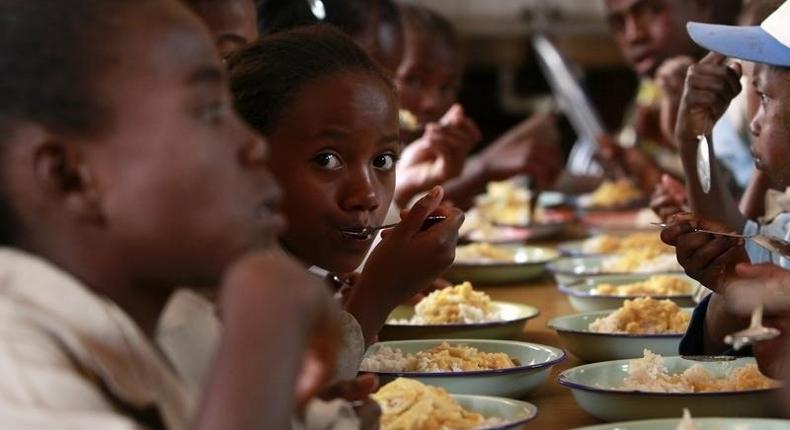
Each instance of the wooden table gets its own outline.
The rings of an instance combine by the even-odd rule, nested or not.
[[[529,320],[524,332],[519,340],[538,343],[562,348],[557,333],[546,326],[547,321],[555,317],[576,313],[571,307],[566,297],[558,291],[555,283],[549,274],[543,279],[519,286],[475,287],[486,292],[495,300],[516,302],[536,307],[540,310],[540,315],[536,318]],[[601,421],[591,416],[579,407],[568,388],[561,386],[557,381],[559,373],[564,370],[584,363],[566,351],[566,359],[554,367],[547,381],[538,389],[530,393],[524,400],[534,404],[538,407],[538,417],[527,426],[532,429],[560,430],[601,423]]]

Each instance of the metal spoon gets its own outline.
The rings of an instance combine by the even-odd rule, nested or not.
[[[731,233],[727,233],[695,228],[694,231],[707,233],[715,235],[737,238],[749,239],[759,246],[764,248],[769,251],[780,255],[783,257],[790,258],[790,242],[774,236],[760,234],[750,235],[746,235]],[[650,224],[665,228],[671,226],[670,224],[662,223],[652,223]]]
[[[400,223],[393,223],[374,227],[370,226],[365,227],[361,230],[343,230],[343,233],[352,236],[362,239],[368,239],[379,230],[393,228],[400,224]],[[436,215],[438,216],[431,216],[427,217],[421,228],[421,232],[440,222],[446,219],[446,216]]]
[[[762,325],[763,310],[763,306],[759,305],[753,311],[751,317],[751,322],[749,328],[727,335],[724,340],[725,343],[732,345],[735,350],[739,350],[745,346],[751,345],[758,342],[772,339],[779,336],[780,332],[777,328],[766,327]]]
[[[697,135],[698,142],[697,151],[697,174],[702,190],[706,194],[710,192],[711,186],[711,173],[709,142],[705,134]]]

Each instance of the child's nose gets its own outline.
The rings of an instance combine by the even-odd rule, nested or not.
[[[761,132],[761,126],[760,122],[761,118],[761,113],[759,110],[758,112],[754,117],[750,123],[749,126],[750,133],[755,137],[759,137]]]
[[[347,211],[373,211],[379,207],[379,199],[375,183],[375,177],[369,172],[365,171],[361,171],[349,177],[342,200],[342,208]]]

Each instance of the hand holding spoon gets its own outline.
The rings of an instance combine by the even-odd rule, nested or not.
[[[763,310],[763,306],[761,305],[755,308],[752,313],[750,326],[746,329],[727,335],[724,340],[725,343],[732,345],[735,350],[739,350],[745,346],[752,345],[758,342],[772,339],[779,336],[780,332],[777,328],[766,327],[762,325]]]
[[[774,236],[764,235],[763,234],[747,235],[720,232],[696,228],[693,231],[707,233],[715,235],[747,239],[751,240],[759,246],[769,251],[780,255],[786,258],[790,258],[790,242]],[[661,223],[650,223],[663,228],[671,227],[671,224]]]

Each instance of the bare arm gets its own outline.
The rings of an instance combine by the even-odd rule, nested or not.
[[[336,338],[339,329],[333,301],[324,288],[307,275],[305,271],[285,256],[277,255],[256,255],[246,258],[230,271],[224,283],[222,308],[225,330],[202,401],[194,428],[201,430],[237,428],[253,429],[274,428],[282,429],[290,428],[292,417],[300,403],[305,401],[320,389],[333,364],[332,338]],[[315,341],[322,338],[327,341]]]
[[[686,186],[691,210],[706,218],[718,220],[737,231],[742,231],[746,219],[739,210],[738,204],[728,189],[717,161],[712,149],[711,130],[716,121],[722,116],[733,97],[740,92],[740,65],[729,66],[725,65],[726,57],[712,52],[696,64],[689,68],[677,121],[675,136],[679,145],[684,169],[687,174]],[[701,134],[708,136],[711,173],[711,188],[709,194],[703,191],[697,173],[697,154],[698,138]]]

